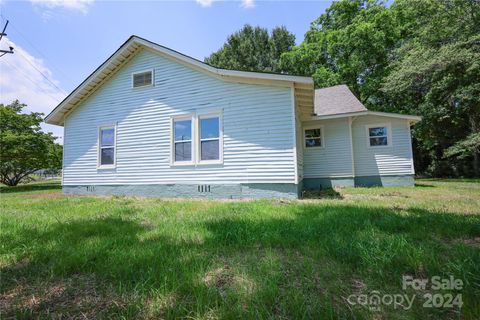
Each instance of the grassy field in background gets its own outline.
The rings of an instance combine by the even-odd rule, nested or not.
[[[480,180],[418,180],[416,187],[376,188],[351,188],[308,193],[306,200],[219,201],[118,197],[63,196],[57,183],[43,183],[0,189],[0,318],[140,318],[169,318],[186,317],[198,319],[234,318],[329,319],[348,318],[387,319],[480,319]],[[437,293],[430,288],[419,291],[401,289],[403,275],[424,279],[453,276],[464,281],[463,290],[439,292],[462,294],[463,308],[423,308],[423,294]],[[346,302],[350,295],[375,294],[417,294],[410,310],[383,306],[378,310]]]

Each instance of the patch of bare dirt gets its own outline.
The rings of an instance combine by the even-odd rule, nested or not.
[[[53,192],[49,193],[44,193],[32,194],[24,195],[23,198],[52,198],[67,197],[61,192]]]
[[[466,239],[459,239],[454,242],[458,244],[463,244],[468,246],[476,248],[480,248],[480,237],[474,237],[476,238]]]
[[[366,285],[362,280],[358,279],[353,279],[351,285],[353,292],[357,294],[363,293],[366,289],[367,286]]]
[[[245,292],[248,294],[252,293],[255,287],[253,282],[246,278],[239,275],[236,275],[233,271],[227,264],[222,267],[218,268],[211,271],[207,272],[203,278],[203,282],[207,287],[216,289],[222,297],[225,297],[227,293],[227,289],[232,288]]]
[[[15,319],[20,315],[27,317],[38,318],[67,319],[95,319],[101,316],[103,312],[113,308],[123,308],[126,303],[107,286],[92,275],[75,275],[69,278],[44,281],[33,284],[23,280],[18,281],[16,285],[0,293],[0,310],[2,310],[2,319]]]
[[[231,287],[234,281],[234,277],[229,266],[227,265],[216,269],[206,273],[203,279],[206,286],[219,290],[222,297],[225,293],[225,290],[229,287]]]

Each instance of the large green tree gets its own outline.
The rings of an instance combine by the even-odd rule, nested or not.
[[[480,3],[475,1],[459,0],[398,0],[391,9],[401,27],[402,40],[392,53],[389,65],[390,72],[383,82],[382,88],[392,103],[387,106],[390,110],[421,114],[424,120],[415,126],[414,133],[418,169],[436,176],[447,175],[480,176],[480,157],[474,144],[479,139],[474,139],[480,131]],[[458,147],[445,152],[454,145]],[[461,149],[465,152],[452,152]],[[453,156],[461,153],[460,157]],[[466,153],[467,148],[471,153]]]
[[[285,27],[277,27],[273,29],[271,35],[266,28],[256,27],[247,24],[239,31],[229,36],[223,47],[216,52],[212,53],[209,57],[205,58],[205,62],[211,65],[221,68],[248,71],[253,71],[276,72],[280,71],[279,66],[279,60],[282,53],[287,52],[295,45],[295,36],[288,31]]]
[[[392,4],[379,0],[339,0],[332,3],[325,13],[312,22],[303,42],[297,46],[284,45],[279,63],[269,44],[273,43],[274,31],[270,39],[267,30],[248,26],[230,37],[224,47],[205,60],[209,63],[224,68],[257,71],[276,71],[299,75],[313,76],[316,87],[325,87],[345,83],[370,110],[417,114],[423,116],[423,121],[416,125],[413,130],[414,161],[418,172],[439,176],[480,176],[480,157],[477,146],[480,129],[480,78],[479,67],[480,4],[479,0],[397,0]],[[288,31],[284,30],[277,36],[279,43],[293,44],[293,37],[288,37]]]
[[[41,113],[34,113],[27,114],[21,113],[25,105],[17,100],[8,105],[0,104],[0,182],[9,186],[15,186],[24,179],[36,171],[42,169],[58,169],[61,167],[62,151],[61,145],[55,144],[55,137],[50,133],[43,133],[39,125],[43,121]]]
[[[479,175],[479,156],[472,145],[476,140],[471,136],[479,131],[479,109],[480,89],[479,66],[480,2],[473,0],[397,0],[389,7],[383,1],[367,0],[344,0],[334,2],[319,18],[313,21],[302,43],[281,56],[280,68],[285,72],[313,76],[316,87],[324,87],[342,83],[346,83],[368,108],[383,111],[418,114],[423,116],[423,121],[415,126],[413,137],[416,166],[419,172],[435,175]],[[470,155],[446,150],[455,145],[459,147],[449,150],[465,150],[462,146],[469,145]],[[460,158],[454,154],[463,154]]]
[[[282,70],[293,74],[313,76],[316,87],[325,87],[340,84],[348,84],[351,90],[365,103],[370,106],[375,106],[382,98],[382,94],[379,90],[388,65],[389,52],[395,45],[399,38],[399,32],[396,26],[394,14],[380,1],[352,0],[350,1],[336,1],[317,19],[312,22],[303,42],[291,51],[282,55],[280,66]]]

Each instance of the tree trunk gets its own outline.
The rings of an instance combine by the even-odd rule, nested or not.
[[[0,182],[5,185],[10,187],[14,187],[14,186],[18,185],[19,180],[14,178],[12,179],[6,178],[8,179],[2,179]]]
[[[480,177],[480,157],[479,153],[475,152],[473,154],[473,165],[474,173],[475,177]]]
[[[473,164],[474,176],[476,177],[480,177],[480,155],[478,152],[474,151],[473,154]],[[480,129],[477,124],[473,116],[470,119],[471,126],[473,134],[474,133],[476,133],[480,131]]]

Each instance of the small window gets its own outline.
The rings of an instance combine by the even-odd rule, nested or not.
[[[153,72],[151,71],[152,70],[148,71],[136,73],[133,74],[133,86],[134,88],[147,86],[151,86],[152,85],[153,75],[152,77]]]
[[[369,140],[369,144],[371,147],[382,146],[388,146],[389,144],[389,140],[388,133],[389,135],[389,130],[387,126],[372,126],[367,128],[368,130]]]
[[[105,127],[100,128],[99,147],[100,145],[99,155],[100,159],[99,164],[101,166],[115,166],[115,126]]]
[[[192,161],[192,119],[186,120],[174,120],[174,162],[188,162]]]
[[[319,147],[323,147],[322,140],[322,129],[320,128],[314,128],[312,129],[305,129],[305,147],[308,148]]]
[[[220,158],[220,119],[217,115],[213,117],[208,117],[200,118],[199,122],[200,130],[200,161],[219,160]]]

